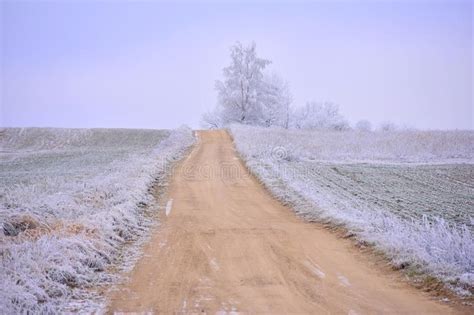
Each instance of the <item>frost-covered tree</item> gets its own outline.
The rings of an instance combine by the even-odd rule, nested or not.
[[[275,74],[270,75],[265,75],[262,87],[261,96],[262,100],[261,103],[262,109],[260,117],[261,124],[267,127],[274,126],[282,127],[288,129],[290,120],[290,107],[292,99],[288,84]]]
[[[202,127],[210,129],[218,129],[223,127],[223,124],[221,114],[218,107],[217,106],[214,110],[206,112],[202,117],[201,122]]]
[[[367,120],[359,120],[355,125],[355,129],[359,131],[362,131],[367,132],[372,130],[372,124]]]
[[[216,81],[216,89],[218,93],[218,104],[215,110],[204,114],[202,118],[202,126],[208,128],[219,128],[230,123],[238,123],[265,126],[278,126],[289,129],[290,121],[290,107],[292,99],[288,84],[275,74],[267,74],[266,67],[270,64],[269,60],[257,57],[255,42],[246,47],[238,42],[231,48],[231,64],[223,69],[224,81]]]
[[[231,47],[231,64],[227,67],[223,69],[224,81],[216,81],[216,89],[218,93],[219,112],[223,123],[227,123],[236,122],[246,124],[258,124],[261,122],[262,108],[262,103],[266,96],[266,87],[264,83],[264,77],[263,70],[271,61],[257,57],[255,42],[245,47],[239,42]]]
[[[294,114],[293,124],[295,128],[302,129],[323,129],[344,130],[349,129],[349,124],[339,112],[339,107],[335,104],[327,102],[325,103],[309,102],[304,106],[297,109]]]

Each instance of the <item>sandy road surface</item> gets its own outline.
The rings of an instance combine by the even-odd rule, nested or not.
[[[386,272],[374,267],[374,261],[359,252],[346,240],[342,240],[316,224],[302,222],[292,212],[275,201],[254,178],[247,176],[245,168],[237,157],[230,138],[225,131],[200,131],[200,141],[173,177],[169,191],[169,199],[161,225],[154,233],[150,242],[145,248],[145,253],[130,276],[130,281],[111,294],[109,311],[172,313],[214,313],[230,311],[258,314],[296,314],[454,314],[454,309],[431,300],[420,292],[399,281],[395,272]]]

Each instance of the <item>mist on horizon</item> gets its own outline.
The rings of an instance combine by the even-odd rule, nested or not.
[[[361,1],[349,2],[252,3],[168,2],[24,2],[2,1],[0,5],[0,127],[81,127],[174,128],[185,124],[197,129],[203,114],[216,106],[217,98],[214,81],[223,79],[222,69],[230,63],[229,48],[238,41],[247,44],[255,40],[258,56],[273,61],[267,68],[288,82],[293,106],[300,107],[309,102],[331,102],[338,105],[341,112],[352,125],[364,118],[376,126],[386,121],[421,129],[474,129],[472,40],[473,6],[471,1],[406,1],[384,2]]]

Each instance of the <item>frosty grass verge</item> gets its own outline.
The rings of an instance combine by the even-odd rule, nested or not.
[[[342,224],[360,240],[368,242],[386,254],[395,266],[435,276],[460,296],[471,296],[474,283],[474,243],[472,235],[474,220],[474,131],[432,131],[368,132],[349,131],[343,132],[270,129],[233,125],[229,129],[233,137],[237,150],[249,168],[278,199],[292,207],[300,215],[308,219],[338,225]]]
[[[66,310],[74,310],[75,305],[84,310],[93,310],[100,306],[101,300],[97,293],[91,288],[112,282],[115,276],[108,267],[126,264],[123,249],[125,243],[136,243],[144,237],[151,222],[145,206],[152,198],[149,188],[155,183],[163,184],[168,170],[186,151],[195,141],[190,129],[184,127],[174,131],[154,130],[97,129],[5,128],[0,131],[0,313],[9,314],[29,312],[40,313],[55,313]]]

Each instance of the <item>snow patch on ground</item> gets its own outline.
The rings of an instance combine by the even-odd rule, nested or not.
[[[165,211],[167,217],[168,215],[169,217],[170,212],[171,214],[173,199],[171,199],[167,202],[166,207]]]
[[[311,261],[307,261],[306,264],[306,265],[311,271],[313,273],[317,276],[322,279],[324,279],[326,275],[325,274],[321,269],[319,265],[316,264]]]
[[[210,264],[212,268],[214,271],[218,271],[220,268],[217,262],[216,258],[213,258],[210,260]]]
[[[349,281],[344,275],[340,274],[338,274],[337,277],[339,281],[342,286],[349,287],[351,285]]]

